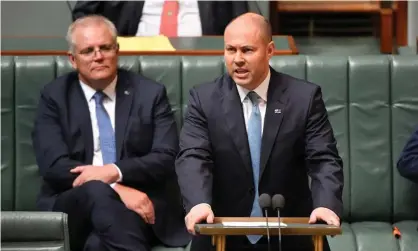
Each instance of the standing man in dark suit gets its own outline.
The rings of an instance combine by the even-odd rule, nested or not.
[[[244,13],[248,12],[248,5],[247,1],[209,1],[187,0],[147,0],[145,1],[78,1],[73,10],[73,18],[78,18],[90,14],[97,14],[105,16],[114,23],[120,36],[155,36],[161,34],[170,37],[185,36],[222,35],[227,24],[236,17]]]
[[[174,169],[175,157],[178,151],[178,142],[177,129],[164,86],[160,84],[128,71],[117,69],[118,54],[117,33],[113,23],[101,16],[89,16],[77,20],[69,27],[67,38],[70,45],[69,59],[76,71],[62,76],[45,86],[42,91],[33,133],[33,143],[37,161],[43,181],[42,189],[38,202],[39,209],[44,210],[66,212],[69,218],[70,244],[72,250],[103,250],[150,251],[152,245],[163,244],[170,246],[185,246],[191,241],[183,222],[184,215]]]
[[[193,88],[190,92],[189,104],[180,138],[180,152],[176,161],[176,169],[187,214],[185,220],[188,231],[194,234],[194,224],[201,222],[213,222],[214,215],[229,217],[262,217],[262,212],[257,200],[260,194],[282,194],[287,202],[281,216],[288,217],[310,217],[310,224],[320,221],[339,226],[343,207],[342,200],[343,178],[342,161],[338,153],[335,140],[319,86],[275,71],[268,65],[274,50],[270,25],[263,17],[252,13],[247,13],[239,17],[227,26],[225,33],[225,61],[228,73],[209,83]],[[227,250],[267,250],[265,246],[266,239],[259,236],[227,237]],[[313,250],[311,237],[283,237],[282,250]],[[193,238],[192,250],[209,250],[211,240],[203,236]],[[312,179],[310,191],[308,181],[308,174]],[[270,210],[269,215],[277,215]]]

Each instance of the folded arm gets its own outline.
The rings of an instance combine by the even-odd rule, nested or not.
[[[43,92],[41,95],[38,106],[37,114],[32,135],[34,149],[36,158],[40,173],[44,180],[58,192],[62,192],[71,188],[73,182],[78,175],[70,172],[71,169],[86,164],[79,161],[74,160],[70,158],[69,150],[64,138],[60,122],[58,106],[55,102],[47,93]]]

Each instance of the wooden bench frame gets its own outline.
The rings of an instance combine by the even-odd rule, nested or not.
[[[277,29],[278,20],[277,19],[277,13],[291,12],[292,13],[298,12],[303,13],[309,12],[313,13],[318,12],[332,12],[375,13],[380,16],[380,51],[383,53],[387,53],[391,54],[393,51],[393,9],[391,7],[382,7],[380,1],[342,1],[338,0],[333,2],[327,1],[272,1],[270,7],[273,27]]]

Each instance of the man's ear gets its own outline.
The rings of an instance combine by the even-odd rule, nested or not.
[[[116,46],[116,53],[119,53],[120,47],[119,43],[117,43]]]
[[[77,69],[77,63],[76,63],[74,55],[73,56],[72,52],[69,51],[67,54],[70,62],[73,68],[76,69]]]
[[[268,58],[271,58],[274,54],[275,49],[275,45],[273,41],[271,41],[267,46],[267,50]]]

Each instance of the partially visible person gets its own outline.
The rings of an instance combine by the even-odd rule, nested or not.
[[[404,177],[418,184],[418,127],[413,134],[411,136],[407,142],[403,150],[400,155],[399,159],[397,163],[397,168],[400,174]]]
[[[247,1],[209,1],[187,0],[148,0],[144,1],[78,1],[73,10],[73,18],[77,18],[91,14],[97,14],[105,16],[114,23],[120,36],[149,36],[164,35],[170,37],[195,37],[205,35],[222,35],[227,24],[234,18],[244,13],[248,12],[248,5]]]
[[[186,230],[183,219],[184,215],[174,169],[175,157],[178,151],[178,138],[176,125],[164,86],[137,74],[117,68],[118,56],[117,32],[112,22],[101,16],[93,16],[82,17],[69,26],[67,37],[70,46],[69,59],[75,70],[58,78],[45,86],[41,93],[33,133],[33,144],[37,162],[43,182],[37,205],[40,210],[64,212],[68,214],[71,250],[117,251],[150,251],[153,245],[184,246],[190,242],[190,236]]]
[[[203,222],[213,223],[214,216],[227,217],[264,217],[258,201],[260,194],[266,193],[271,195],[282,194],[286,201],[285,206],[281,213],[282,217],[309,217],[309,223],[325,222],[326,224],[339,226],[343,208],[342,196],[343,186],[343,164],[337,149],[337,145],[322,96],[321,88],[317,85],[276,71],[268,65],[274,51],[274,46],[270,24],[261,16],[250,12],[238,17],[227,26],[224,37],[225,47],[224,56],[227,73],[208,83],[191,88],[188,106],[180,136],[180,150],[176,162],[176,170],[187,214],[185,220],[188,231],[195,235],[195,224]],[[267,250],[267,238],[260,236],[227,236],[226,250]],[[313,244],[310,236],[282,236],[282,250],[313,251]],[[197,235],[192,240],[191,251],[207,251],[211,248],[210,238]],[[268,215],[277,215],[271,208]],[[324,250],[329,249],[325,238]],[[311,177],[311,189],[307,176]]]

